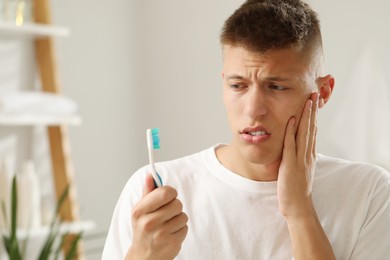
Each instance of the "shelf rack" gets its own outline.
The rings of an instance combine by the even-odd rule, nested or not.
[[[81,120],[80,116],[62,117],[21,115],[12,117],[11,115],[4,115],[0,117],[0,125],[46,125],[48,134],[53,172],[54,186],[57,199],[61,196],[66,188],[70,187],[68,195],[63,204],[60,212],[60,216],[63,222],[75,223],[70,225],[69,228],[76,226],[79,221],[79,214],[73,175],[73,171],[66,125],[70,124],[75,125],[79,124]],[[41,91],[60,94],[61,90],[57,75],[53,37],[67,37],[70,33],[69,28],[56,26],[52,26],[49,0],[33,0],[33,15],[35,23],[24,24],[19,26],[15,24],[0,22],[0,36],[3,40],[12,39],[33,40],[35,47],[35,53],[42,89]],[[63,250],[67,252],[76,236],[69,234],[64,243]],[[76,260],[84,259],[82,247],[79,242],[77,250]],[[91,223],[87,222],[81,222],[83,227],[91,227]],[[45,232],[43,229],[36,233]],[[22,236],[24,231],[20,231]]]
[[[7,22],[0,22],[0,37],[3,38],[36,38],[59,37],[66,37],[70,35],[70,29],[66,27],[53,26],[49,25],[41,24],[28,23],[21,25],[17,25],[13,23]]]
[[[95,227],[95,223],[92,221],[80,221],[76,222],[67,222],[61,223],[59,231],[60,234],[76,234],[80,232],[84,232],[93,230]],[[47,236],[50,230],[50,226],[43,226],[38,228],[34,228],[30,230],[26,229],[17,229],[16,234],[18,240],[22,240],[36,238],[42,238]],[[9,231],[1,229],[1,234],[5,234]]]
[[[50,126],[67,125],[71,125],[75,126],[80,125],[82,121],[81,117],[77,115],[63,116],[46,115],[20,114],[4,114],[0,113],[0,125],[9,126]]]

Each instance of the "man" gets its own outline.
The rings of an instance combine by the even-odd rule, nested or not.
[[[317,16],[308,5],[298,0],[248,0],[225,22],[221,35],[223,54],[223,91],[224,101],[232,133],[231,144],[220,144],[196,154],[157,165],[158,172],[166,185],[156,189],[148,167],[141,168],[130,179],[123,191],[116,207],[102,259],[307,259],[386,259],[390,254],[389,244],[390,232],[388,222],[390,218],[390,178],[388,173],[379,167],[332,158],[315,154],[318,110],[325,105],[331,96],[334,85],[334,78],[324,73],[321,35]]]

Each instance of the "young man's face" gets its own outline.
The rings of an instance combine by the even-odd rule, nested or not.
[[[293,50],[283,50],[271,51],[261,55],[248,51],[244,47],[224,46],[223,81],[224,88],[223,95],[229,123],[233,134],[231,146],[236,154],[236,159],[257,164],[269,164],[278,162],[281,158],[286,127],[288,121],[293,115],[299,121],[305,103],[312,93],[319,91],[316,82],[316,69],[309,60]]]

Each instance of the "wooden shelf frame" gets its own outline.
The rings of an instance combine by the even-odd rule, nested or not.
[[[68,186],[70,187],[68,195],[63,204],[60,213],[61,221],[74,222],[79,221],[79,210],[76,197],[76,192],[75,188],[73,167],[70,154],[70,148],[66,126],[62,125],[60,126],[48,126],[48,133],[53,171],[54,186],[57,198],[58,199]],[[35,52],[43,91],[52,93],[61,94],[61,89],[58,78],[57,71],[54,42],[52,37],[45,38],[35,38]],[[52,25],[49,0],[34,0],[33,10],[34,21],[39,24]],[[66,253],[76,236],[74,235],[69,235],[65,241],[63,249]],[[82,248],[79,242],[76,260],[84,259]]]
[[[81,230],[87,231],[95,227],[93,222],[80,222],[79,217],[79,212],[75,188],[73,167],[70,154],[70,147],[67,132],[67,124],[76,125],[81,123],[81,118],[77,115],[73,116],[33,115],[22,114],[18,115],[0,114],[0,125],[13,126],[21,126],[43,125],[47,126],[53,172],[54,188],[56,195],[56,202],[69,185],[69,190],[68,195],[63,204],[60,213],[60,217],[64,223],[69,223],[63,226],[64,232],[68,231]],[[13,23],[4,22],[0,22],[0,37],[3,39],[23,39],[34,40],[36,60],[43,92],[61,94],[61,88],[58,79],[55,52],[54,37],[66,37],[71,33],[69,28],[52,25],[49,0],[33,0],[33,9],[34,23],[27,23],[19,26]],[[65,241],[63,248],[64,252],[67,252],[72,242],[77,236],[70,234]],[[44,227],[37,230],[32,230],[30,235],[37,236],[44,234],[47,230]],[[76,260],[84,259],[84,255],[80,242],[77,251]],[[18,235],[22,238],[27,234],[25,230],[20,230]]]

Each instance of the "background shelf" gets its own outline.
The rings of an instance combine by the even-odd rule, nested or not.
[[[29,23],[24,24],[19,26],[13,23],[0,22],[0,37],[5,38],[35,38],[58,37],[67,37],[70,33],[70,29],[66,27],[62,27],[49,25]]]
[[[53,125],[80,125],[82,120],[80,116],[76,115],[68,116],[64,116],[42,115],[19,115],[11,114],[13,115],[5,114],[0,114],[0,125],[13,126],[23,126],[46,125],[48,126]]]
[[[59,233],[62,234],[77,234],[75,233],[90,231],[94,229],[96,225],[93,221],[81,221],[77,222],[65,222],[60,225],[60,228]],[[49,226],[45,226],[38,228],[29,230],[25,229],[18,229],[17,232],[17,237],[19,240],[23,240],[29,238],[42,238],[48,235],[50,229]],[[3,233],[7,234],[7,230],[2,229],[2,233]]]
[[[61,89],[57,73],[57,69],[55,55],[55,37],[67,37],[70,33],[70,28],[55,26],[51,25],[51,21],[50,0],[35,0],[32,16],[33,23],[25,23],[19,26],[12,22],[0,22],[0,41],[4,42],[4,46],[15,41],[23,48],[34,51],[34,58],[36,63],[26,63],[31,70],[39,76],[41,91],[56,94],[61,94]],[[21,111],[12,111],[3,109],[0,114],[0,127],[4,126],[11,126],[11,131],[15,131],[12,126],[33,126],[38,125],[49,126],[46,130],[50,148],[50,156],[52,168],[52,174],[54,185],[54,194],[57,200],[69,184],[73,183],[74,176],[69,148],[69,142],[66,125],[76,125],[82,122],[76,111],[66,113],[55,112],[61,103],[56,102],[54,110],[44,110],[40,112],[29,107]],[[91,222],[79,222],[79,214],[75,188],[72,186],[64,201],[63,205],[59,213],[60,218],[67,223],[72,223],[62,225],[61,233],[82,231],[93,229],[95,225]],[[35,230],[18,230],[18,239],[44,236],[49,232],[50,227],[45,227]],[[76,238],[76,236],[67,236],[65,242],[62,246],[63,251],[67,251],[69,247]],[[84,259],[84,250],[78,242],[76,249],[77,253],[74,259],[79,260]],[[34,253],[37,249],[37,245],[31,245],[31,253],[27,253],[28,259],[34,259]],[[27,56],[22,53],[13,53],[11,57],[16,59]],[[25,67],[24,60],[21,60],[23,66],[19,66],[22,71]],[[13,59],[4,61],[12,66]],[[0,245],[0,259],[4,259],[3,258]],[[28,81],[35,83],[34,79],[30,78]],[[15,73],[12,78],[19,77]],[[8,54],[8,48],[3,52]],[[28,102],[22,102],[25,106]],[[19,65],[19,62],[14,64]]]

